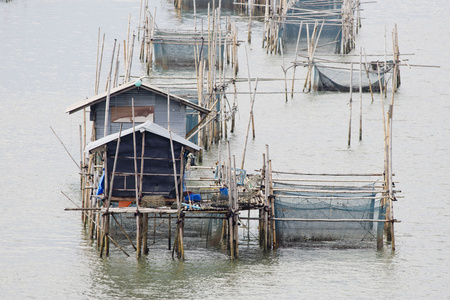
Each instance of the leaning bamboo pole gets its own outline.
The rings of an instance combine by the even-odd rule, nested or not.
[[[252,90],[250,76],[250,69],[248,55],[247,47],[245,47],[246,52],[247,70],[248,80],[249,88],[250,104],[253,100],[252,94]],[[253,140],[255,137],[255,133],[254,116],[252,109],[251,111],[251,118],[252,128]]]
[[[137,247],[136,256],[138,259],[141,255],[142,247],[142,219],[143,214],[139,211],[140,205],[139,193],[138,178],[137,156],[136,141],[135,118],[134,98],[132,96],[131,100],[132,104],[132,115],[133,137],[133,155],[134,167],[135,187],[135,191],[136,213],[135,212],[136,220],[136,249]]]
[[[246,151],[248,139],[249,129],[250,131],[250,125],[253,118],[253,109],[256,96],[256,92],[258,81],[258,79],[256,79],[255,85],[252,98],[251,99],[250,107],[249,118],[246,132],[246,136],[244,141],[244,145],[242,158],[241,169],[244,169],[244,165],[245,161]]]
[[[170,126],[170,94],[167,90],[167,124],[169,133],[170,145],[172,161],[172,166],[174,174],[173,173],[174,179],[174,185],[177,202],[177,214],[178,218],[177,225],[177,236],[175,241],[176,245],[175,244],[174,248],[177,252],[178,258],[184,259],[183,231],[183,227],[184,219],[181,210],[181,198],[179,189],[178,184],[178,179],[176,167],[176,161],[174,151],[173,141],[172,136],[172,132]],[[185,158],[181,157],[182,161]]]
[[[130,255],[114,240],[110,235],[106,235],[108,238],[110,240],[126,255],[129,257]],[[61,191],[62,194],[70,201],[76,206],[79,208],[80,208],[73,200],[68,197],[65,193]],[[96,220],[91,220],[94,224],[97,229],[102,230],[100,225],[96,222],[94,221]],[[86,214],[86,212],[82,210],[82,213]],[[87,217],[89,217],[88,214]]]

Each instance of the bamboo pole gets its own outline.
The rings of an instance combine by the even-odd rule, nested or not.
[[[174,249],[176,248],[178,257],[184,260],[184,256],[183,233],[183,226],[184,220],[181,211],[181,197],[179,193],[178,187],[178,183],[175,157],[173,144],[172,133],[170,127],[170,94],[167,90],[167,120],[170,142],[172,161],[174,176],[174,181],[177,203],[177,212],[178,217],[177,224],[177,237],[175,241],[176,245]]]
[[[148,255],[149,251],[148,242],[148,225],[149,213],[143,213],[142,225],[143,229],[142,227],[143,235],[142,233],[143,247],[143,251],[144,255]],[[155,241],[154,242],[155,244]]]
[[[282,57],[282,69],[284,74],[284,78],[285,96],[285,101],[287,104],[288,100],[287,83],[287,70],[285,66],[284,53],[283,44],[280,44],[280,49]]]
[[[99,94],[98,93],[100,83],[101,71],[102,62],[104,49],[105,38],[105,34],[103,34],[102,49],[101,47],[100,58],[101,59],[97,59],[97,65],[96,78],[95,91],[95,95]],[[100,27],[99,29],[98,44],[99,42],[100,44]],[[99,43],[98,45],[98,49],[99,47]],[[98,58],[98,54],[97,57]]]
[[[142,215],[139,210],[140,206],[139,196],[138,177],[137,159],[136,146],[136,140],[135,121],[134,102],[134,98],[132,97],[132,115],[133,137],[133,153],[134,167],[135,187],[135,191],[136,213],[135,212],[136,219],[136,238],[137,240],[136,245],[137,249],[136,253],[136,257],[140,259],[142,248]]]
[[[348,148],[350,148],[351,142],[351,130],[352,112],[352,99],[353,81],[353,63],[351,63],[350,66],[350,86],[349,91],[350,95],[349,106],[350,111],[349,122],[348,141]]]
[[[269,175],[270,177],[269,170],[269,147],[266,143],[266,160],[265,164],[266,168],[265,173],[265,181],[264,202],[264,216],[263,214],[264,220],[264,250],[268,250],[270,241],[269,224],[268,225],[269,219],[268,213],[269,207]]]
[[[91,208],[91,203],[90,199],[92,192],[93,191],[89,189],[85,189],[85,192],[83,196],[85,203],[84,201],[85,208]],[[87,174],[91,174],[91,170],[93,155],[89,155],[89,159],[88,164]],[[91,233],[91,231],[89,230],[91,227],[90,221],[85,215],[83,222],[83,226],[86,227],[86,224],[89,224],[88,229],[89,231],[87,232]],[[88,218],[90,216],[92,216],[92,214],[90,211],[88,214]],[[88,176],[87,179],[85,182],[86,182],[90,181]],[[92,182],[89,183],[92,185]]]
[[[110,99],[111,81],[112,69],[114,60],[114,56],[116,45],[117,40],[115,38],[114,43],[113,52],[111,61],[110,68],[108,75],[107,86],[107,93],[105,107],[105,111],[104,130],[104,137],[108,135],[109,119],[109,111]]]
[[[252,99],[255,97],[252,97],[251,93],[252,87],[251,89],[250,71],[248,56],[248,54],[247,47],[245,47],[246,52],[247,68],[248,79],[249,89],[250,102],[252,102]],[[251,120],[252,126],[253,140],[255,137],[255,131],[254,120],[254,116],[251,110]]]
[[[359,141],[362,141],[362,47],[360,47],[360,55],[359,74],[359,90],[360,104],[360,122],[359,133]]]
[[[118,221],[114,214],[112,212],[111,214],[116,223],[122,231],[134,249],[135,250],[137,250],[136,246],[134,244],[129,236],[123,227]]]
[[[168,222],[168,250],[171,250],[171,216],[169,213]]]
[[[274,220],[271,220],[272,226],[272,248],[275,249],[277,248],[276,228],[276,223],[274,219],[272,218],[275,218],[275,206],[274,208],[275,202],[275,197],[273,197],[273,189],[272,170],[272,164],[270,159],[269,162],[269,191],[270,195],[271,211],[271,218]]]
[[[126,75],[124,79],[124,82],[129,82],[130,80],[133,57],[134,47],[135,35],[133,31],[133,33],[132,42],[130,47],[132,48],[129,50],[127,62]]]
[[[303,88],[303,92],[307,91],[307,85],[310,75],[312,66],[311,55],[311,44],[310,39],[311,41],[309,30],[309,25],[310,24],[306,23],[307,42],[308,50],[308,68],[306,77]]]
[[[238,205],[238,194],[236,170],[236,164],[235,157],[233,154],[233,167],[234,171],[233,178],[233,206],[232,210],[233,216],[233,226],[234,250],[235,258],[239,258],[239,251],[238,242],[239,238],[238,229],[239,222],[238,221],[239,210]]]
[[[264,22],[263,31],[262,48],[264,48],[266,43],[267,47],[268,47],[268,36],[267,38],[268,33],[269,15],[269,8],[268,3],[269,5],[269,0],[265,0],[265,5]]]
[[[302,28],[303,22],[302,20],[299,27],[299,31],[297,39],[295,54],[293,72],[292,86],[291,93],[291,99],[293,98],[294,92],[295,75],[296,71],[296,63],[298,55],[299,46],[301,35]],[[265,0],[267,1],[269,0]]]
[[[81,168],[80,166],[75,160],[66,147],[62,141],[50,125],[50,128],[61,144],[65,150],[66,152],[75,164],[80,171],[81,173]]]
[[[264,235],[265,237],[264,230],[264,217],[263,213],[264,209],[264,206],[258,210],[259,212],[259,227],[258,225],[259,233],[259,244],[264,247]],[[267,169],[265,155],[265,153],[262,154],[263,161],[263,165],[261,169],[261,175],[262,181],[260,181],[266,183]]]
[[[251,37],[252,31],[251,27],[252,25],[252,18],[253,4],[253,0],[248,0],[249,2],[249,13],[248,30],[248,39],[247,39],[249,44],[251,44]]]
[[[120,43],[118,43],[117,55],[116,56],[115,70],[113,83],[113,87],[116,87],[118,85],[119,69],[119,59],[120,47]]]
[[[234,189],[232,172],[231,163],[231,157],[230,144],[228,140],[227,142],[228,162],[227,167],[227,171],[229,180],[228,184],[229,192],[228,190],[229,196],[229,201],[228,205],[229,209],[228,216],[228,223],[229,237],[228,237],[230,253],[231,258],[233,261],[235,257],[234,238],[233,213],[234,193]]]
[[[255,100],[256,92],[258,81],[258,79],[256,79],[253,95],[251,99],[250,107],[249,118],[247,128],[246,135],[244,143],[243,153],[242,158],[241,169],[244,169],[244,167],[246,152],[248,137],[249,132],[250,128],[250,124],[252,120],[253,114],[253,108]]]
[[[368,66],[367,57],[365,50],[364,48],[364,52],[365,62],[364,66],[366,74],[366,75],[368,79],[370,94],[371,94],[372,104],[374,101],[373,90],[371,81],[370,79]],[[380,89],[380,93],[382,93],[382,89]]]
[[[396,39],[397,27],[395,27],[394,32],[393,42],[394,52],[394,63],[392,87],[392,96],[391,101],[389,119],[388,117],[389,123],[389,147],[388,151],[389,155],[389,174],[388,172],[389,180],[389,219],[390,223],[388,223],[390,231],[388,236],[390,237],[392,250],[395,250],[394,221],[393,212],[393,203],[394,199],[392,183],[392,138],[393,116],[394,100],[395,96],[397,81],[397,48]]]
[[[130,255],[126,252],[125,251],[111,236],[107,235],[108,238],[125,254],[129,257]],[[76,206],[79,208],[79,206],[63,192],[61,191],[62,194],[71,202]],[[102,230],[100,225],[96,222],[93,220],[91,220],[96,227],[101,230]],[[87,213],[83,211],[83,213],[84,213],[86,214]],[[90,218],[89,215],[88,218]]]

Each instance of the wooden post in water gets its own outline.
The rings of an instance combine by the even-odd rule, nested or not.
[[[168,250],[171,250],[171,214],[169,214],[168,217]]]
[[[349,91],[350,95],[349,106],[350,111],[349,122],[348,142],[348,148],[350,148],[351,142],[351,130],[352,112],[352,99],[353,81],[353,63],[350,63],[350,84]]]
[[[109,214],[107,213],[102,215],[101,224],[101,228],[99,228],[100,232],[98,232],[98,236],[100,236],[100,243],[99,247],[100,251],[100,257],[103,257],[103,249],[104,251],[106,245],[105,244],[108,240],[107,236],[108,236],[109,227],[107,227],[107,224],[109,224]],[[105,178],[104,185],[105,183],[104,190],[104,195],[107,195],[110,188],[108,183],[108,179],[107,158],[107,154],[105,150],[104,157],[104,170]],[[108,199],[106,199],[106,202],[108,202]]]
[[[273,190],[272,171],[272,164],[270,159],[269,162],[269,190],[268,190],[270,194],[269,195],[271,207],[270,208],[271,212],[272,238],[272,248],[275,249],[277,248],[276,227],[276,221],[272,219],[275,218],[275,210],[274,206],[275,198],[273,195]]]
[[[388,167],[389,171],[388,175],[389,179],[389,215],[389,228],[388,237],[391,242],[392,250],[395,250],[394,226],[393,203],[394,199],[392,178],[393,174],[392,169],[392,129],[393,117],[394,99],[397,86],[398,58],[398,47],[396,37],[396,26],[395,28],[394,35],[395,35],[393,39],[394,43],[394,62],[392,86],[392,95],[388,121],[389,139],[389,147],[388,151],[389,161],[388,159],[389,165]]]
[[[181,197],[178,185],[176,165],[176,161],[174,151],[172,135],[172,132],[170,128],[170,94],[167,90],[167,120],[170,142],[171,153],[172,161],[172,166],[174,174],[174,185],[176,194],[177,208],[177,237],[175,243],[174,249],[176,249],[178,258],[184,259],[183,230],[184,232],[184,215],[181,211]],[[181,157],[182,161],[185,158]],[[181,179],[181,173],[180,176]]]
[[[149,214],[147,213],[143,213],[143,222],[142,220],[143,226],[143,231],[142,235],[143,243],[143,252],[146,256],[149,252],[148,243],[148,226]]]
[[[239,213],[238,202],[238,195],[236,167],[235,157],[233,154],[233,164],[234,172],[232,178],[233,176],[233,206],[232,210],[233,216],[233,226],[234,234],[233,232],[234,244],[234,248],[235,258],[239,258],[238,237],[239,237],[238,230],[239,225],[238,218]]]
[[[250,45],[251,41],[251,34],[252,18],[253,4],[253,0],[248,0],[249,5],[248,10],[249,14],[248,31],[248,42]]]
[[[359,137],[359,141],[362,141],[362,47],[360,47],[360,55],[359,74],[359,87],[360,105],[360,120]]]
[[[141,256],[142,248],[142,235],[143,223],[142,219],[143,215],[139,210],[140,207],[138,181],[137,155],[136,150],[136,140],[135,121],[134,102],[134,98],[132,96],[132,115],[133,137],[133,155],[134,165],[135,187],[135,191],[136,213],[135,212],[136,220],[136,240],[137,238],[136,245],[137,251],[136,255],[138,259]]]
[[[284,54],[283,43],[281,43],[280,46],[280,50],[282,57],[282,69],[284,74],[284,78],[285,96],[285,101],[287,104],[288,100],[287,83],[287,70],[285,66]]]
[[[293,73],[292,85],[291,94],[291,99],[293,98],[294,92],[295,78],[296,66],[296,62],[298,55],[298,51],[301,35],[301,33],[303,22],[302,20],[299,27],[299,31],[296,46],[294,62]]]
[[[265,193],[264,191],[265,196],[264,203],[264,250],[268,250],[269,248],[270,241],[269,220],[269,208],[270,210],[269,201],[269,179],[270,175],[269,171],[269,147],[266,143],[266,158],[265,167],[266,167],[265,174]]]
[[[229,211],[228,212],[228,242],[229,242],[228,246],[230,250],[230,255],[232,260],[234,260],[235,256],[234,238],[233,213],[234,191],[234,186],[233,179],[236,179],[232,175],[231,159],[230,144],[228,140],[227,142],[228,161],[227,163],[228,167],[227,168],[228,177],[229,181],[228,188],[229,201],[228,206]]]
[[[258,223],[259,235],[259,242],[260,246],[263,246],[264,238],[264,226],[263,219],[264,213],[263,215],[264,207],[264,206],[258,209],[259,215]],[[264,181],[265,183],[265,176],[267,176],[266,163],[265,157],[265,153],[263,153],[263,165],[261,169],[261,183],[262,185]]]

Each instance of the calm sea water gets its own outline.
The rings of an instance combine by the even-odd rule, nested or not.
[[[82,122],[82,114],[68,115],[64,113],[67,106],[93,95],[98,27],[106,34],[105,61],[109,61],[114,38],[125,40],[129,13],[135,29],[138,23],[140,0],[99,1],[13,0],[9,2],[0,1],[0,206],[0,299],[34,298],[43,299],[130,298],[206,299],[215,298],[255,299],[263,297],[288,299],[299,298],[337,298],[376,299],[389,297],[404,299],[416,298],[449,299],[450,265],[450,154],[450,107],[447,90],[449,70],[450,28],[448,24],[450,5],[448,1],[380,1],[363,5],[363,25],[357,39],[357,47],[364,47],[367,53],[383,53],[385,31],[389,42],[393,25],[397,23],[402,58],[412,65],[437,65],[441,68],[402,67],[402,85],[395,98],[394,119],[394,153],[393,164],[397,185],[403,196],[395,205],[395,217],[403,222],[396,224],[396,250],[377,251],[373,248],[345,249],[295,247],[264,253],[253,239],[242,239],[239,260],[232,262],[222,250],[187,243],[185,261],[172,260],[170,252],[165,249],[165,242],[151,246],[149,255],[139,260],[133,256],[129,258],[113,247],[110,258],[101,260],[83,230],[79,213],[65,212],[64,208],[74,206],[60,192],[64,192],[79,202],[79,178],[76,167],[50,129],[54,129],[75,159],[79,160],[79,126]],[[256,139],[249,141],[246,162],[247,170],[259,169],[265,144],[269,144],[274,169],[329,172],[381,172],[383,167],[381,100],[377,97],[372,104],[366,94],[363,98],[363,141],[357,141],[359,107],[354,103],[352,147],[347,149],[348,119],[349,115],[348,94],[299,94],[286,103],[282,94],[258,95],[255,104]],[[247,77],[245,47],[249,50],[251,77],[282,77],[282,56],[265,54],[261,47],[262,26],[255,21],[252,44],[240,47],[240,77]],[[191,27],[192,19],[188,14],[176,15],[171,1],[151,1],[151,10],[157,6],[157,22],[160,28]],[[232,151],[240,161],[248,116],[249,96],[239,96],[239,115],[236,133],[230,136]],[[284,90],[283,82],[259,82],[258,91]],[[237,18],[241,40],[246,36],[246,22]],[[216,147],[205,156],[206,163],[215,160],[218,152]],[[133,75],[143,75],[141,64],[134,60]],[[155,71],[155,75],[171,76],[177,73],[170,71]],[[292,49],[287,49],[285,61],[292,62]],[[242,91],[249,90],[246,83],[237,87]]]

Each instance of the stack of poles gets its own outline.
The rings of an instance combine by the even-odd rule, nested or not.
[[[303,89],[303,92],[309,92],[311,91],[312,71],[313,64],[315,51],[316,51],[318,43],[324,24],[323,21],[319,31],[318,29],[318,23],[316,22],[311,36],[310,37],[309,30],[309,26],[307,22],[306,27],[307,36],[308,52],[308,70]]]
[[[340,12],[335,9],[328,10],[320,9],[315,10],[294,8],[295,1],[272,1],[266,0],[264,8],[265,10],[263,32],[262,47],[265,48],[267,53],[280,53],[281,46],[284,41],[286,30],[282,30],[287,23],[292,24],[297,24],[306,23],[313,24],[321,20],[325,24],[324,17],[336,16],[335,18],[327,20],[326,25],[331,26],[340,26],[342,39],[337,51],[342,53],[347,54],[355,47],[355,38],[357,30],[355,27],[354,14],[355,8],[359,8],[359,0],[355,5],[352,0],[343,0]],[[360,26],[359,9],[358,11],[356,26]],[[337,3],[331,2],[329,3],[322,3],[323,6]],[[295,11],[295,13],[287,15],[289,11]],[[280,32],[283,32],[283,36],[280,36]]]
[[[228,129],[226,124],[228,117],[224,94],[226,73],[224,68],[225,62],[229,63],[229,56],[231,60],[234,78],[238,72],[237,48],[238,44],[236,24],[226,24],[224,28],[231,28],[224,33],[221,27],[221,3],[219,3],[219,7],[211,12],[208,4],[208,35],[207,44],[208,48],[207,61],[202,60],[202,53],[196,54],[196,65],[198,66],[197,77],[197,83],[199,99],[199,104],[212,110],[212,113],[207,116],[206,124],[198,135],[198,144],[202,146],[205,150],[209,149],[213,143],[217,143],[220,139],[227,136]],[[234,131],[234,119],[236,98],[231,111],[232,119],[231,131]],[[206,92],[203,92],[206,78]],[[220,121],[215,120],[218,114],[220,117]]]
[[[198,144],[206,150],[210,148],[212,143],[216,143],[221,138],[227,135],[226,131],[228,130],[226,122],[228,118],[226,109],[224,93],[226,75],[224,66],[225,62],[229,63],[231,58],[233,77],[235,77],[239,69],[237,48],[239,44],[237,33],[236,25],[227,22],[224,31],[221,26],[221,2],[219,2],[219,6],[211,12],[210,6],[208,3],[208,23],[207,38],[203,38],[203,25],[201,31],[201,38],[194,39],[194,45],[191,40],[185,36],[180,38],[175,35],[168,37],[159,37],[155,41],[155,15],[151,16],[149,12],[145,18],[141,27],[143,31],[141,44],[140,57],[141,61],[146,63],[146,69],[148,74],[150,72],[152,63],[153,44],[158,43],[188,45],[193,45],[195,54],[195,63],[197,79],[198,104],[213,110],[213,114],[207,115],[205,121],[199,114],[199,125],[201,121],[208,123],[198,134]],[[234,116],[236,109],[236,99],[234,99],[231,114],[232,122],[231,131],[234,131]],[[218,98],[219,100],[218,108],[215,107],[215,103]],[[215,117],[220,114],[220,121]],[[200,153],[199,159],[201,162],[202,156]],[[205,55],[205,48],[209,49]],[[233,81],[234,89],[236,83]],[[198,35],[198,31],[194,34]]]
[[[351,52],[351,50],[355,48],[356,31],[355,27],[354,14],[354,5],[353,0],[344,0],[342,7],[342,33],[341,46],[342,54],[347,54]]]
[[[140,25],[140,29],[143,33],[142,34],[141,46],[140,51],[140,55],[139,57],[141,62],[145,64],[146,72],[148,76],[150,73],[153,61],[153,43],[155,32],[156,25],[155,21],[156,17],[156,9],[155,7],[153,15],[149,12],[148,7],[148,0],[147,0],[145,6],[145,12],[148,12],[144,16],[142,21],[142,25]],[[141,2],[141,9],[142,7],[142,0]],[[140,37],[140,30],[138,36]]]

